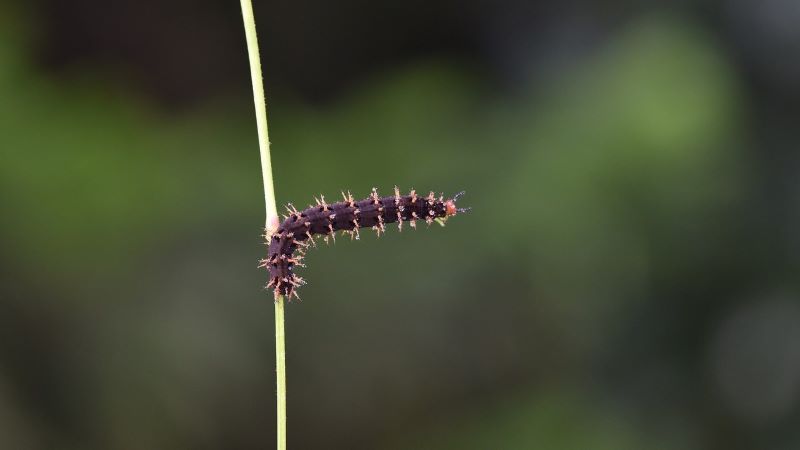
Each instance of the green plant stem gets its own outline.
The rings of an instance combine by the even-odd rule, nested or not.
[[[276,356],[277,390],[277,446],[278,450],[286,450],[286,376],[285,353],[284,311],[284,300],[281,296],[275,303],[275,334]]]
[[[241,4],[250,66],[259,141],[267,218],[267,226],[269,227],[269,219],[278,217],[273,185],[269,136],[268,132],[266,103],[263,84],[255,21],[251,1],[247,0],[241,0]]]
[[[244,24],[250,67],[257,124],[266,210],[266,218],[265,227],[268,235],[276,228],[278,219],[277,209],[274,192],[270,154],[270,146],[267,122],[267,114],[256,29],[251,0],[240,0]],[[286,382],[285,349],[284,312],[284,297],[278,297],[275,302],[275,333],[276,357],[277,411],[277,450],[286,450]]]

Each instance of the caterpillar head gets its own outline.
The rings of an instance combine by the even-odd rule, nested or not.
[[[461,213],[469,211],[472,207],[462,208],[458,208],[456,204],[458,198],[465,194],[465,191],[461,191],[445,202],[446,217],[452,216]]]
[[[449,199],[444,202],[445,210],[445,216],[436,219],[437,223],[443,226],[445,222],[448,218],[457,214],[466,212],[472,209],[471,207],[463,208],[459,208],[456,203],[458,200],[458,198],[465,194],[465,191],[461,191]]]

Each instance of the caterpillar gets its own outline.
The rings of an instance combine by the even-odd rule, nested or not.
[[[407,195],[401,195],[399,189],[395,187],[393,196],[380,197],[374,187],[369,197],[356,202],[350,192],[342,193],[343,201],[328,205],[323,197],[316,199],[316,204],[300,211],[290,204],[286,206],[288,213],[275,232],[269,238],[268,257],[260,261],[259,268],[268,268],[270,280],[266,288],[273,288],[276,301],[281,295],[290,300],[293,296],[299,299],[296,290],[306,282],[294,273],[295,267],[304,267],[303,260],[305,252],[310,245],[316,246],[315,236],[321,235],[327,244],[329,237],[335,241],[335,232],[340,230],[344,234],[350,234],[351,238],[359,239],[359,228],[372,228],[380,235],[385,232],[386,224],[397,222],[400,232],[407,221],[412,228],[416,228],[416,220],[425,220],[428,225],[436,221],[443,223],[449,217],[469,210],[471,208],[457,208],[456,201],[465,192],[461,192],[446,200],[441,195],[437,198],[432,191],[425,197],[418,196],[414,189]]]

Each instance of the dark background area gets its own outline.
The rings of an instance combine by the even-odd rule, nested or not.
[[[309,252],[301,301],[287,306],[289,444],[291,448],[396,449],[792,449],[800,447],[800,256],[800,26],[800,4],[791,0],[674,2],[367,2],[255,2],[268,103],[278,202],[304,205],[322,192],[331,201],[344,189],[365,197],[372,187],[467,192],[461,203],[474,209],[440,226],[345,240]],[[271,448],[275,442],[273,301],[257,262],[265,252],[260,236],[264,211],[253,106],[239,2],[58,0],[0,4],[0,449]]]

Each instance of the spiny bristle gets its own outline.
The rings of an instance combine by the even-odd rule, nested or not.
[[[308,236],[308,240],[315,248],[316,246],[316,242],[310,231],[306,231],[306,233],[304,233]]]

